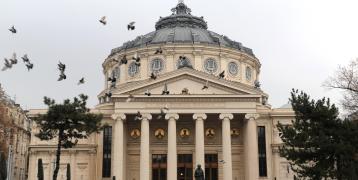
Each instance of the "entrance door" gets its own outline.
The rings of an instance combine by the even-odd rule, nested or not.
[[[153,154],[152,157],[152,180],[167,180],[167,155],[165,154]]]
[[[218,155],[216,154],[205,154],[205,180],[218,180]]]
[[[192,154],[178,154],[178,156],[177,163],[178,161],[177,168],[177,174],[178,172],[177,179],[180,180],[192,180],[193,178],[193,169]]]

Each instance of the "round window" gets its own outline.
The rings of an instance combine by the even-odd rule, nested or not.
[[[249,81],[253,80],[252,79],[252,69],[250,67],[246,67],[246,79]]]
[[[237,75],[239,70],[238,71],[238,67],[237,63],[233,62],[230,62],[228,66],[228,70],[231,75],[236,76]]]
[[[214,73],[216,72],[218,68],[217,63],[214,59],[207,59],[205,62],[204,66],[206,71],[210,73]]]
[[[133,77],[137,72],[138,74],[139,68],[135,63],[136,62],[132,62],[129,66],[128,68],[128,72],[129,76]]]
[[[154,72],[159,72],[163,70],[164,66],[163,61],[160,59],[155,59],[151,61],[151,71]]]

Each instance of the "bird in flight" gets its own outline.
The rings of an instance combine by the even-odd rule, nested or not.
[[[151,96],[151,94],[148,88],[145,93],[146,96]]]
[[[109,91],[105,93],[105,96],[109,98],[113,97],[112,96],[112,93],[113,92]]]
[[[150,78],[154,80],[158,79],[157,78],[157,75],[153,72],[152,71]]]
[[[222,71],[219,75],[219,79],[221,79],[225,78],[225,71]]]
[[[4,68],[3,66],[2,71],[4,71],[8,69],[11,69],[12,68],[12,64],[8,59],[4,58]]]
[[[65,72],[66,66],[66,65],[60,62],[59,61],[58,68],[60,72],[59,78],[58,81],[61,81],[66,79],[67,77],[64,72]]]
[[[84,77],[83,77],[79,80],[78,85],[80,85],[85,83],[85,81]]]
[[[68,77],[63,73],[65,72],[61,72],[59,76],[58,81],[61,81],[66,79]]]
[[[21,57],[24,63],[29,63],[30,62],[28,57],[26,53],[23,57]]]
[[[134,97],[131,93],[126,100],[126,102],[129,102],[133,100],[134,98]]]
[[[127,64],[128,62],[126,55],[124,55],[121,60],[121,64]]]
[[[138,111],[134,119],[135,120],[142,120],[142,113],[141,115],[140,111]]]
[[[109,77],[108,80],[109,81],[111,82],[111,86],[109,87],[114,88],[116,87],[117,78],[115,77]]]
[[[10,60],[11,64],[17,64],[18,61],[16,57],[17,57],[16,53],[13,53],[13,55],[11,59]]]
[[[17,31],[13,25],[12,27],[8,30],[14,34],[18,32]]]
[[[30,63],[25,64],[29,72],[32,68],[33,70],[34,65],[35,64],[28,62]]]
[[[170,92],[169,91],[166,83],[165,82],[164,87],[162,93],[162,95],[169,95]]]
[[[107,23],[106,16],[104,16],[98,21],[104,25],[108,24]]]
[[[140,62],[141,59],[137,53],[135,53],[134,57],[131,58],[135,61],[135,65],[139,67],[140,67],[141,63]]]
[[[207,80],[205,84],[202,88],[202,90],[207,90],[209,87],[209,81]]]
[[[157,51],[153,54],[162,54],[163,52],[161,48],[161,47],[155,50]]]
[[[127,29],[130,30],[135,30],[135,25],[134,27],[135,22],[131,22],[127,25]]]

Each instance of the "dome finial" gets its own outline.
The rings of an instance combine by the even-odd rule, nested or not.
[[[183,3],[184,5],[184,0],[178,0],[178,4]]]

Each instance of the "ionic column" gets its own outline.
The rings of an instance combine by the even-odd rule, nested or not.
[[[115,122],[114,123],[114,130],[113,147],[113,159],[112,164],[113,162],[112,171],[112,176],[116,176],[116,180],[123,180],[124,166],[123,162],[124,160],[124,145],[123,122],[126,118],[125,114],[114,114],[113,113],[112,118]]]
[[[234,119],[233,118],[233,114],[220,114],[219,118],[222,120],[222,138],[223,162],[224,160],[223,167],[223,180],[232,180],[232,155],[231,148],[232,150],[231,143],[231,135],[230,120]]]
[[[167,179],[174,180],[178,179],[177,178],[177,145],[176,120],[180,119],[178,114],[167,114],[164,118],[168,120],[168,139],[167,166]]]
[[[196,166],[200,164],[203,170],[205,170],[205,160],[204,141],[204,120],[207,119],[207,115],[205,114],[195,114],[194,113],[193,118],[195,121],[195,165],[194,170],[196,167]]]
[[[258,178],[258,147],[257,130],[256,119],[258,119],[259,115],[260,114],[246,114],[244,119],[247,119],[245,130],[245,140],[244,144],[245,152],[245,179],[248,180],[257,180]]]
[[[140,152],[140,180],[149,180],[150,178],[150,161],[149,136],[149,120],[153,119],[151,114],[142,114],[141,127],[141,131]]]

